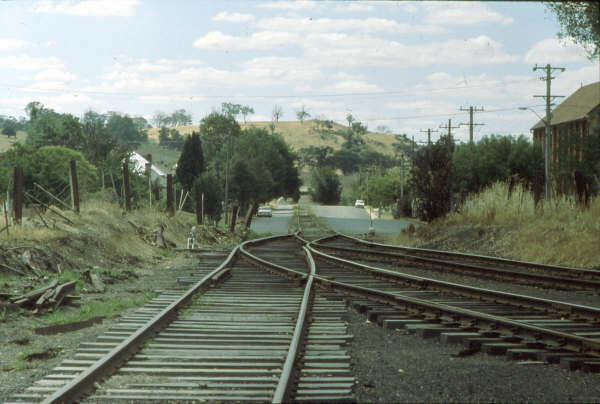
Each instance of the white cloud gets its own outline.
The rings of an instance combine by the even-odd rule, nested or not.
[[[26,47],[29,46],[29,42],[22,40],[18,39],[6,38],[0,38],[0,51],[5,51],[10,50],[21,49]]]
[[[368,36],[340,34],[314,34],[308,36],[303,44],[305,51],[305,57],[309,57],[312,63],[317,63],[322,66],[338,66],[342,64],[346,66],[380,66],[395,67],[400,66],[407,67],[441,65],[445,64],[462,65],[510,63],[518,60],[517,56],[506,54],[501,43],[483,35],[465,40],[451,40],[426,43],[415,45],[405,45],[399,42]]]
[[[338,5],[337,4],[336,11],[347,12],[356,12],[361,13],[371,11],[375,8],[372,3],[358,2],[346,2]]]
[[[223,11],[218,14],[211,19],[215,21],[238,22],[250,22],[255,20],[254,15],[250,14],[232,13],[226,12],[228,11]]]
[[[74,80],[78,77],[76,74],[70,73],[60,69],[48,69],[38,72],[34,77],[34,81],[44,81],[65,82],[69,82]]]
[[[280,1],[261,3],[256,6],[259,8],[273,9],[284,10],[296,11],[303,10],[313,10],[323,5],[318,3],[320,2],[300,0],[298,1]]]
[[[63,69],[63,63],[58,59],[54,57],[42,58],[34,57],[27,55],[19,55],[17,56],[10,56],[0,57],[0,68],[12,69],[17,70],[32,71],[48,69]]]
[[[198,39],[193,44],[194,47],[202,49],[225,50],[266,50],[281,47],[289,46],[297,43],[300,39],[299,35],[294,33],[282,32],[265,31],[254,33],[249,37],[237,37],[223,34],[220,32],[210,32]]]
[[[137,0],[91,0],[77,1],[69,0],[58,2],[43,0],[34,5],[34,11],[39,13],[60,14],[83,16],[110,17],[119,16],[129,16],[133,15],[133,8],[141,3]]]
[[[506,17],[499,13],[490,9],[488,6],[480,2],[434,2],[427,4],[426,8],[427,14],[424,19],[424,23],[436,25],[464,25],[487,24],[494,23],[509,24],[515,21],[510,17]]]
[[[375,92],[382,90],[376,85],[369,83],[365,81],[351,80],[345,80],[326,86],[323,90],[324,92],[347,93]]]
[[[187,95],[152,95],[150,96],[142,96],[138,97],[138,100],[145,103],[156,104],[184,103],[203,101],[207,98],[202,97]]]
[[[534,44],[524,57],[525,62],[530,64],[561,63],[585,63],[587,60],[584,49],[580,46],[576,44],[571,40],[560,40],[553,38],[549,38],[540,41]]]
[[[362,32],[413,33],[436,33],[443,32],[443,28],[433,25],[415,25],[400,23],[389,19],[372,17],[360,19],[342,19],[320,18],[279,17],[258,20],[257,27],[264,29],[277,31],[296,32],[319,33],[328,33],[344,31]]]

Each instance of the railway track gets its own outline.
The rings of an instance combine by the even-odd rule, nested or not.
[[[351,400],[354,383],[345,346],[351,338],[342,317],[346,310],[343,300],[315,296],[312,279],[314,263],[298,254],[286,262],[292,269],[261,259],[258,265],[276,272],[289,272],[291,278],[302,277],[302,282],[292,282],[283,277],[257,268],[256,257],[241,246],[235,249],[222,264],[181,279],[182,284],[193,285],[188,289],[166,291],[132,314],[124,317],[117,325],[93,342],[82,344],[74,358],[67,360],[24,392],[13,396],[10,402],[169,402],[214,401],[336,401]],[[299,242],[286,240],[285,246],[302,252]],[[258,245],[254,250],[261,251],[260,242],[252,242]]]
[[[394,246],[368,242],[355,238],[339,234],[319,239],[313,244],[314,248],[334,255],[346,257],[363,262],[372,263],[389,268],[411,267],[422,268],[433,271],[457,273],[463,275],[515,282],[528,285],[533,283],[537,286],[556,289],[570,290],[574,289],[600,291],[600,271],[596,270],[547,265],[478,255],[423,249]]]
[[[118,324],[93,342],[82,344],[74,358],[67,360],[24,392],[13,396],[10,402],[111,402],[264,401],[331,401],[352,400],[354,382],[347,346],[352,337],[348,335],[343,317],[348,303],[367,314],[369,318],[385,327],[406,329],[426,337],[437,337],[447,342],[460,342],[473,352],[480,350],[495,355],[500,354],[534,363],[558,363],[570,369],[600,371],[600,309],[473,287],[400,273],[355,259],[362,251],[372,249],[379,257],[389,246],[369,245],[359,240],[337,236],[311,242],[301,235],[286,235],[246,242],[239,246],[219,265],[224,256],[211,256],[201,270],[179,280],[182,287],[167,291],[130,315],[124,316]]]

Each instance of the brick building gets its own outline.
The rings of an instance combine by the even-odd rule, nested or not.
[[[551,126],[551,146],[550,150],[552,175],[558,192],[571,192],[572,174],[578,161],[582,160],[585,155],[585,139],[596,130],[600,130],[600,82],[597,82],[581,87],[562,102],[552,111]],[[540,120],[532,129],[534,141],[544,141],[545,133],[545,120]]]

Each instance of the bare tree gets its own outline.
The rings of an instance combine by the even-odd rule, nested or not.
[[[272,115],[272,119],[274,122],[278,122],[281,117],[283,116],[283,112],[282,107],[276,104],[273,106]]]

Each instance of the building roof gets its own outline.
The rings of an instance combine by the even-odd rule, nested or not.
[[[135,169],[138,173],[144,173],[146,165],[149,161],[143,157],[138,153],[134,151],[130,156],[130,161],[134,163]],[[166,174],[152,163],[151,169],[155,174],[161,177],[167,176]]]
[[[588,113],[600,104],[600,82],[597,82],[581,87],[567,98],[552,111],[551,126],[565,122],[573,121],[585,118]],[[546,125],[543,120],[539,120],[532,128],[532,130],[542,128]]]

